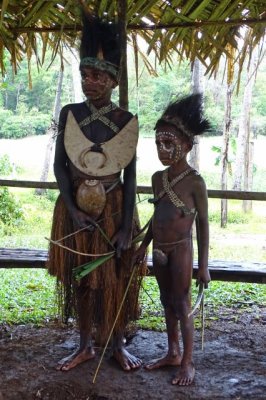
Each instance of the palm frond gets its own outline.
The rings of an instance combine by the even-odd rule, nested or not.
[[[240,63],[239,68],[235,68],[240,76],[245,59],[250,58],[250,52],[264,41],[266,19],[265,2],[258,0],[205,0],[201,1],[189,0],[185,2],[180,0],[167,1],[163,0],[127,0],[127,15],[128,37],[131,41],[131,31],[142,38],[147,44],[147,54],[153,53],[159,62],[168,64],[184,58],[188,59],[192,62],[197,58],[207,66],[208,73],[212,74],[216,71],[221,59],[226,58],[231,65]],[[63,59],[61,51],[63,47],[76,47],[81,29],[81,10],[84,6],[90,13],[102,17],[109,21],[117,20],[117,2],[110,0],[55,0],[2,0],[1,5],[0,32],[0,69],[4,73],[3,50],[8,50],[14,73],[23,58],[30,59],[30,55],[34,54],[39,65],[43,63],[48,45],[53,49],[52,59],[59,55]],[[37,37],[40,37],[42,44],[42,55],[39,60],[37,53]],[[249,35],[241,35],[244,27],[248,27]],[[139,54],[144,51],[134,45]],[[147,61],[146,66],[152,71]]]

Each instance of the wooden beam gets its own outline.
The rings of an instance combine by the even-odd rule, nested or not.
[[[246,19],[242,18],[238,19],[221,20],[211,21],[213,20],[196,21],[182,22],[167,24],[156,24],[152,25],[143,23],[137,24],[128,24],[127,29],[128,31],[135,30],[133,31],[144,30],[176,29],[189,28],[199,28],[205,26],[238,26],[245,25],[249,26],[261,24],[264,25],[266,24],[266,16],[261,18],[252,18]],[[23,33],[27,33],[32,32],[36,33],[49,32],[62,32],[62,25],[55,25],[52,27],[15,27],[9,26],[8,29],[12,34],[16,36]],[[79,24],[71,26],[64,26],[63,32],[66,33],[78,32],[82,30],[82,26]]]
[[[252,283],[259,283],[261,284],[266,283],[266,263],[217,260],[210,260],[208,265],[209,265],[210,274],[212,280],[221,281],[241,282]],[[46,268],[47,254],[48,254],[47,250],[20,248],[14,249],[0,248],[0,268]],[[153,266],[151,257],[149,256],[147,265],[150,273],[146,276],[154,276]],[[198,270],[197,262],[195,259],[193,267],[193,278],[196,278]]]
[[[258,192],[248,191],[250,192],[227,190],[208,190],[208,198],[228,199],[245,200],[266,201],[266,192]],[[50,182],[28,181],[22,181],[8,180],[0,179],[0,186],[12,187],[23,188],[31,188],[54,189],[58,189],[58,186],[56,182]],[[151,186],[137,186],[137,193],[142,194],[152,194],[152,190]]]

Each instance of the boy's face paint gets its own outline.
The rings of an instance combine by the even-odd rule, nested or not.
[[[179,136],[177,132],[175,127],[171,125],[167,125],[161,127],[157,129],[156,134],[156,144],[157,148],[158,156],[163,165],[168,166],[179,161],[186,156],[187,152],[184,147],[184,141],[180,135]]]

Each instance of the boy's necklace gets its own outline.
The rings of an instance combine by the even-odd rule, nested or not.
[[[155,203],[157,203],[163,196],[167,194],[172,203],[178,208],[181,208],[185,215],[193,214],[195,211],[195,209],[190,209],[181,201],[177,195],[172,189],[173,186],[177,183],[181,181],[184,177],[193,172],[193,173],[197,173],[197,171],[192,168],[188,168],[180,174],[174,178],[171,182],[169,182],[168,177],[168,175],[169,169],[166,169],[163,173],[162,177],[163,189],[158,195],[155,199],[150,199],[150,202]]]
[[[177,183],[179,182],[186,176],[192,172],[195,171],[194,169],[189,167],[189,168],[184,171],[178,175],[170,182],[168,180],[168,174],[169,168],[168,168],[163,171],[163,175],[162,180],[163,180],[163,184],[164,186],[164,181],[166,181],[167,188],[169,186],[170,189]],[[165,187],[163,190],[159,192],[158,196],[156,197],[156,201],[161,199],[166,193]]]

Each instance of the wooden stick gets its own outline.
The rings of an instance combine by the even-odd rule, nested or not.
[[[53,241],[53,240],[46,237],[44,238],[49,241],[49,242],[54,244],[58,246],[76,254],[83,255],[83,256],[98,257],[106,255],[109,255],[114,253],[114,251],[109,252],[100,254],[92,254],[79,252],[61,244],[56,241]]]
[[[204,296],[204,291],[201,300],[201,348],[203,352],[204,350],[204,345],[205,327],[205,313]]]
[[[113,333],[114,328],[119,316],[125,300],[127,294],[133,278],[135,271],[135,266],[134,264],[133,269],[130,278],[123,297],[120,305],[115,319],[113,324],[109,335],[104,348],[97,367],[94,375],[92,383],[94,384],[102,362],[104,356],[110,340]]]

